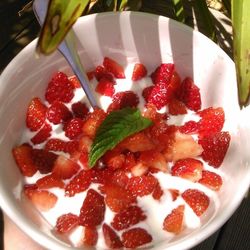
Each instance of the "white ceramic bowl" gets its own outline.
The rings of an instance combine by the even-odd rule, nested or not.
[[[159,250],[164,249],[174,250],[187,249],[201,242],[223,225],[240,204],[249,186],[250,181],[249,126],[245,118],[249,110],[240,111],[237,99],[237,84],[236,84],[234,63],[217,45],[201,34],[192,30],[186,26],[164,17],[142,13],[124,12],[122,13],[107,13],[87,16],[80,18],[74,26],[78,39],[79,50],[85,69],[91,69],[102,62],[104,56],[108,56],[116,60],[125,66],[130,63],[141,61],[151,71],[162,62],[174,62],[181,77],[190,76],[194,78],[196,84],[200,87],[203,101],[203,108],[210,106],[222,106],[226,114],[226,129],[230,131],[232,138],[230,148],[221,168],[226,174],[223,187],[219,193],[219,205],[214,212],[203,218],[202,226],[188,235],[181,235],[171,242],[160,242],[151,248]],[[37,40],[35,40],[24,49],[14,58],[1,75],[0,86],[0,115],[1,119],[0,134],[0,204],[5,213],[26,233],[33,239],[48,249],[73,249],[62,240],[55,238],[50,231],[50,227],[32,207],[28,207],[20,198],[19,194],[23,183],[21,174],[16,166],[11,153],[12,148],[20,141],[21,134],[25,124],[25,114],[28,102],[32,97],[43,94],[47,83],[52,74],[58,70],[70,71],[66,62],[59,53],[55,53],[50,56],[37,58],[34,53]]]

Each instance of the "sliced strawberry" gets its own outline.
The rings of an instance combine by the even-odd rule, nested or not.
[[[175,201],[178,197],[180,194],[179,190],[175,189],[168,189],[168,190],[170,193],[172,197],[172,200]]]
[[[105,242],[108,248],[113,249],[122,248],[123,246],[123,245],[119,237],[113,229],[105,223],[104,223],[102,227],[103,234]]]
[[[154,88],[154,86],[149,86],[145,88],[144,88],[142,92],[142,95],[146,103],[149,103],[149,99],[151,96],[151,94]]]
[[[111,97],[113,96],[115,92],[114,83],[111,81],[105,78],[101,78],[97,85],[95,89],[96,92],[102,95]]]
[[[183,225],[184,212],[185,206],[183,205],[179,205],[177,208],[173,209],[171,213],[165,217],[163,224],[163,229],[169,232],[176,234],[178,234],[182,231]]]
[[[36,181],[36,184],[39,189],[47,189],[56,187],[60,188],[64,188],[64,182],[60,179],[59,179],[53,175],[51,174],[49,175],[47,175],[41,178]]]
[[[130,152],[127,152],[125,155],[124,169],[128,170],[135,166],[137,163],[136,164],[136,159],[134,153]]]
[[[147,75],[147,70],[145,66],[141,63],[136,63],[134,66],[132,75],[132,79],[133,81],[137,81],[141,79]]]
[[[59,155],[55,154],[52,152],[47,151],[43,149],[32,149],[31,156],[32,154],[32,159],[34,163],[37,167],[40,173],[45,174],[50,173],[58,156]]]
[[[60,155],[56,160],[53,167],[52,172],[53,175],[60,179],[69,179],[79,171],[80,167],[77,163],[69,159],[62,155]]]
[[[217,133],[210,135],[212,136],[207,136],[200,139],[198,142],[202,147],[203,151],[201,155],[204,161],[205,161],[210,165],[216,168],[220,167],[223,161],[229,146],[231,137],[229,133],[227,132],[219,132]]]
[[[71,231],[77,227],[78,225],[79,219],[77,215],[70,213],[66,213],[68,214],[64,214],[58,217],[56,222],[55,229],[57,232],[63,234],[63,233],[67,233]]]
[[[92,181],[93,183],[104,184],[109,181],[111,177],[113,174],[113,170],[111,170],[107,168],[101,169],[97,169],[93,168],[92,170],[91,168],[92,174]]]
[[[44,123],[46,118],[46,114],[47,108],[41,101],[40,99],[36,97],[37,98],[33,98],[29,104],[27,111],[26,118],[26,126],[32,131],[36,131],[40,129]]]
[[[219,191],[223,183],[221,176],[213,172],[204,170],[203,172],[202,170],[202,178],[198,182],[204,185],[213,190],[218,191]]]
[[[171,78],[175,68],[174,65],[175,64],[167,63],[169,64],[164,63],[155,69],[155,70],[151,75],[152,80],[155,85],[159,83],[163,83],[168,82]]]
[[[98,81],[102,80],[100,79],[105,79],[110,81],[111,82],[115,83],[115,81],[113,75],[104,68],[104,67],[100,65],[98,66],[97,66],[94,72],[95,77],[97,80]]]
[[[204,193],[201,191],[194,189],[189,189],[182,193],[182,197],[186,202],[192,209],[197,216],[201,216],[207,209],[209,205],[210,201],[209,197]]]
[[[134,196],[128,191],[124,188],[120,186],[113,184],[108,183],[104,186],[103,190],[106,195],[105,200],[106,203],[109,208],[114,212],[119,212],[123,210],[136,202],[136,200]]]
[[[57,196],[50,192],[46,190],[42,190],[34,189],[34,187],[25,186],[24,189],[24,193],[28,198],[34,205],[39,210],[44,212],[48,211],[55,206],[56,203],[58,198],[57,197]]]
[[[75,117],[83,119],[86,117],[89,111],[89,110],[86,104],[82,102],[78,101],[80,102],[73,103],[71,107],[73,113]]]
[[[58,124],[66,121],[72,118],[72,114],[70,111],[62,102],[58,101],[54,101],[48,109],[47,112],[47,119],[54,124]]]
[[[183,126],[182,125],[179,129],[180,132],[186,134],[194,134],[198,133],[198,122],[193,121],[190,121],[186,122]]]
[[[109,168],[114,170],[123,167],[125,162],[125,155],[120,152],[120,150],[118,150],[112,149],[114,150],[110,150],[107,152],[105,154],[102,158],[103,161],[105,165]]]
[[[90,138],[94,138],[97,130],[100,125],[106,117],[107,114],[101,109],[97,109],[99,108],[95,109],[94,110],[93,112],[88,114],[84,122],[82,129],[83,134],[90,137]]]
[[[175,98],[172,98],[169,103],[168,105],[169,113],[172,115],[182,115],[187,113],[187,110],[184,103]]]
[[[146,105],[146,110],[144,110],[143,115],[144,117],[149,119],[156,123],[162,121],[166,121],[168,119],[168,115],[165,113],[159,113],[156,108],[154,104],[150,103],[149,103],[147,104]]]
[[[148,174],[149,168],[147,165],[140,162],[138,162],[138,163],[131,168],[130,167],[130,172],[131,172],[133,176],[142,176],[146,174],[147,172]]]
[[[103,221],[104,220],[105,208],[104,197],[94,190],[92,189],[88,189],[86,197],[81,208],[79,218],[79,224],[83,226],[90,227],[94,227],[100,225]]]
[[[45,145],[45,150],[52,151],[61,151],[66,153],[70,153],[71,154],[78,150],[79,144],[79,142],[75,140],[69,141],[65,141],[60,139],[54,138],[52,138],[48,140]]]
[[[39,144],[45,142],[51,135],[52,128],[50,124],[45,123],[41,129],[31,138],[31,140],[33,144]]]
[[[193,182],[197,182],[201,177],[202,176],[203,164],[200,160],[195,159],[191,158],[185,158],[187,159],[179,160],[174,164],[174,165],[171,170],[171,174],[174,176],[177,176],[182,178],[187,179]]]
[[[65,190],[65,195],[71,197],[78,193],[82,192],[88,189],[91,183],[92,176],[92,172],[90,170],[88,171],[82,170],[66,185]]]
[[[111,225],[114,229],[118,230],[121,230],[129,228],[129,227],[138,223],[146,219],[146,216],[140,207],[136,206],[131,206],[127,208],[114,216],[112,223],[111,221]]]
[[[81,86],[80,82],[76,76],[74,74],[72,77],[71,75],[68,79],[73,87],[74,88],[81,88]]]
[[[103,65],[107,71],[111,73],[117,78],[125,78],[124,70],[122,66],[117,63],[117,62],[112,59],[108,57],[105,57],[103,63]]]
[[[128,183],[127,188],[133,195],[142,197],[143,196],[148,195],[152,193],[156,187],[158,183],[157,179],[151,175],[147,176],[138,176],[132,177],[130,178]]]
[[[83,242],[85,246],[95,246],[97,244],[98,238],[98,233],[96,228],[94,227],[85,227],[84,231],[84,235]]]
[[[109,106],[107,110],[108,113],[112,111],[121,109],[127,107],[137,107],[139,103],[139,98],[137,94],[136,94],[132,91],[122,91],[124,92],[119,92],[112,96],[112,102]]]
[[[127,186],[129,179],[129,177],[127,176],[125,171],[119,169],[115,171],[112,171],[112,174],[107,181],[110,183],[117,185],[124,188]]]
[[[198,132],[200,137],[207,136],[221,131],[223,127],[225,119],[225,116],[223,108],[219,107],[220,108],[215,108],[209,107],[211,108],[208,108],[198,112],[198,113],[201,117],[200,121],[198,123]]]
[[[164,192],[161,187],[159,181],[155,188],[152,194],[152,196],[154,199],[159,201],[164,193]]]
[[[46,99],[50,104],[54,102],[55,101],[59,101],[63,102],[68,103],[71,101],[74,96],[74,91],[73,93],[74,88],[73,84],[69,81],[68,77],[63,73],[61,72],[57,72],[52,78],[48,85],[48,86],[45,93],[45,97]]]
[[[37,168],[32,158],[32,148],[28,145],[21,145],[14,148],[13,147],[12,153],[16,162],[17,165],[22,174],[25,176],[31,177],[32,176],[37,172]]]
[[[74,139],[78,137],[82,132],[83,120],[79,118],[72,118],[64,125],[63,130],[65,131],[65,135],[70,139]]]
[[[151,242],[152,241],[152,237],[145,229],[141,228],[133,228],[129,230],[122,233],[122,242],[125,248],[136,248],[143,245]]]
[[[198,111],[201,107],[201,101],[200,90],[195,84],[192,79],[188,77],[189,78],[185,78],[181,84],[180,88],[177,95],[179,100],[180,100],[185,103],[186,107],[193,111]]]

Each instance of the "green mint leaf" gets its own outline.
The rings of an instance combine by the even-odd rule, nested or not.
[[[143,117],[138,109],[134,108],[125,108],[120,110],[111,112],[106,118],[100,126],[97,131],[96,136],[93,142],[90,153],[89,160],[89,166],[93,167],[97,161],[99,159],[109,150],[113,149],[114,147],[127,137],[144,129],[152,125],[152,121],[149,119]]]

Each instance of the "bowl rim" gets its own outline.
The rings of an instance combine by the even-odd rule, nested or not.
[[[250,185],[250,170],[247,176],[241,183],[240,187],[237,191],[238,195],[233,198],[230,206],[224,213],[220,215],[216,221],[212,221],[203,226],[203,230],[195,231],[191,237],[185,237],[174,243],[168,243],[168,249],[170,250],[187,249],[198,244],[210,236],[222,226],[232,215],[240,205]],[[26,221],[25,218],[19,217],[8,204],[8,199],[5,200],[0,192],[0,203],[2,209],[18,227],[28,235],[33,235],[32,239],[40,245],[41,241],[43,246],[50,246],[50,249],[59,249],[59,247],[64,247],[61,249],[72,249],[65,243],[57,241],[51,238],[46,234],[38,229],[37,226]],[[132,11],[125,11],[117,13],[111,12],[98,13],[80,17],[75,25],[82,23],[86,20],[95,19],[97,16],[108,17],[117,15],[126,17],[131,13],[137,17],[151,18],[158,19],[160,18],[164,20],[173,22],[173,25],[176,26],[186,32],[192,32],[194,35],[210,41],[213,46],[219,47],[217,44],[198,31],[193,29],[190,27],[172,19],[164,16],[149,13]],[[39,38],[36,38],[21,50],[10,62],[0,75],[0,85],[9,74],[15,70],[14,66],[20,61],[20,58],[24,56],[34,49]],[[229,62],[234,63],[228,55],[220,48],[219,48],[224,56]],[[154,249],[165,249],[164,242]]]

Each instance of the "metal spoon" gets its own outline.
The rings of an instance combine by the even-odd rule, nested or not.
[[[73,29],[71,29],[66,36],[64,40],[59,46],[58,49],[65,58],[71,67],[73,71],[79,80],[84,91],[90,103],[90,104],[93,108],[98,106],[97,103],[89,86],[89,81],[87,76],[80,61],[80,59],[74,45],[74,39],[75,35]],[[48,4],[49,0],[34,0],[33,3],[33,10],[36,17],[41,27],[45,20],[47,9]]]

